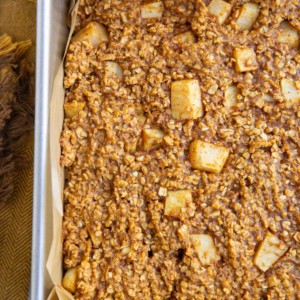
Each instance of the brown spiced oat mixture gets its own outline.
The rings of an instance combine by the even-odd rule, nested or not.
[[[300,172],[300,96],[295,92],[295,104],[288,105],[283,92],[282,79],[288,78],[300,94],[300,59],[299,46],[280,42],[280,24],[286,20],[300,32],[300,5],[298,0],[252,0],[259,8],[259,14],[250,30],[237,31],[236,22],[241,8],[248,0],[227,0],[231,7],[230,14],[222,25],[208,10],[209,0],[164,0],[162,18],[141,18],[141,5],[152,1],[122,0],[81,0],[76,31],[93,22],[105,25],[109,38],[95,47],[91,43],[74,39],[69,48],[65,64],[66,109],[68,104],[80,103],[80,112],[65,117],[61,140],[62,150],[61,164],[66,168],[66,181],[64,193],[63,249],[65,270],[76,267],[76,286],[73,291],[75,299],[299,299],[300,269],[300,230],[299,226]],[[204,113],[201,117],[183,120],[171,116],[171,82],[195,79],[199,82]],[[189,153],[191,143],[197,140],[224,147],[230,152],[221,173],[214,173],[192,168]],[[255,264],[255,257],[268,232],[277,237],[284,249],[277,259],[265,272]],[[209,235],[212,239],[217,259],[205,264],[199,257],[192,239],[196,234]],[[171,191],[188,191],[190,196],[179,215],[171,216],[165,213],[166,197]],[[235,49],[245,48],[254,50],[256,61],[250,58],[244,64],[254,68],[247,72],[236,71]],[[145,147],[147,129],[157,129],[164,134],[154,146]],[[225,92],[229,86],[235,86],[238,94],[235,105],[231,107],[225,105]],[[106,61],[119,63],[124,75],[118,76],[107,71]],[[191,30],[196,39],[194,43],[179,42],[177,35]]]

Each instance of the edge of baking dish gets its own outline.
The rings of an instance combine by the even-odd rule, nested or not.
[[[52,238],[52,229],[51,178],[49,148],[49,108],[54,76],[62,59],[68,35],[67,21],[68,5],[68,1],[63,1],[57,0],[49,1],[37,0],[36,47],[36,73],[35,102],[34,167],[33,211],[32,233],[31,276],[31,282],[29,298],[33,300],[44,299],[47,297],[52,287],[52,284],[48,273],[46,269],[46,260],[50,249]]]

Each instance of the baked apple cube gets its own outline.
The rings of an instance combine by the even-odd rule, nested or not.
[[[202,265],[207,266],[212,264],[218,261],[220,258],[212,237],[210,235],[206,234],[192,234],[191,237],[192,243],[196,251],[196,253]]]
[[[138,104],[135,105],[135,109],[137,116],[137,121],[140,126],[141,124],[141,126],[145,124],[147,119],[145,115],[144,116],[144,111],[142,105],[138,103]]]
[[[252,27],[259,15],[260,9],[258,4],[254,3],[245,3],[240,10],[239,15],[236,22],[237,30],[240,31],[247,30],[251,30]]]
[[[136,103],[135,106],[135,110],[137,114],[144,114],[144,112],[142,104],[138,103]]]
[[[213,144],[205,142],[198,140],[194,140],[190,146],[189,153],[190,160],[192,168],[204,171],[212,172],[213,173],[217,173],[221,172],[229,154],[229,150],[222,146],[217,146]]]
[[[76,34],[74,36],[72,39],[74,41],[86,41],[90,43],[93,47],[96,47],[102,42],[108,41],[109,39],[108,33],[106,29],[103,25],[96,22],[92,22],[82,29]]]
[[[179,218],[181,214],[183,209],[187,207],[187,203],[192,201],[192,196],[191,191],[187,190],[179,190],[177,191],[169,191],[167,196],[166,199],[165,204],[164,215],[169,216],[175,217]]]
[[[129,153],[134,153],[137,149],[139,141],[139,137],[135,138],[131,140],[125,142],[125,150]]]
[[[92,225],[93,221],[93,220],[92,216],[88,215],[85,211],[84,213],[84,218],[86,226],[86,228],[93,244],[95,247],[99,247],[102,241],[102,236],[101,231],[99,231],[96,233]]]
[[[143,149],[145,150],[149,150],[159,147],[162,142],[165,135],[163,131],[159,129],[144,129],[142,134],[143,144]]]
[[[120,81],[123,79],[123,70],[120,65],[116,62],[112,61],[108,61],[106,62],[105,63],[105,70],[106,74],[108,77],[112,77],[116,76]]]
[[[236,63],[235,68],[237,72],[246,72],[255,70],[258,68],[258,64],[255,51],[251,48],[235,48],[233,53],[234,59],[235,57]]]
[[[262,100],[266,102],[273,102],[274,100],[274,99],[271,95],[267,94],[262,94]]]
[[[143,126],[146,122],[147,119],[146,116],[142,115],[143,114],[138,114],[137,117],[137,121],[139,125]]]
[[[176,37],[179,42],[183,44],[192,44],[196,42],[196,38],[192,31],[188,31],[177,35]]]
[[[239,93],[239,89],[236,86],[232,85],[233,86],[229,86],[225,91],[224,96],[225,99],[224,104],[225,107],[229,107],[236,106],[237,104],[237,97]]]
[[[72,118],[76,115],[81,111],[83,110],[85,106],[85,102],[80,102],[74,101],[70,103],[65,103],[64,106],[65,113],[66,117],[71,119]]]
[[[141,7],[141,17],[145,19],[148,18],[161,18],[163,14],[164,6],[163,8],[163,4],[160,0],[159,2],[156,2],[144,4]]]
[[[300,39],[298,30],[294,27],[287,21],[284,21],[280,23],[277,41],[280,43],[286,44],[290,46],[291,47],[298,47],[299,45],[299,41]]]
[[[293,79],[289,78],[283,78],[281,81],[281,87],[284,98],[285,98],[287,107],[290,107],[294,105],[295,104],[300,102],[300,90],[296,85]]]
[[[264,272],[268,270],[279,258],[283,256],[288,249],[287,245],[281,241],[280,241],[278,237],[269,231],[268,231],[263,241],[259,247],[257,251],[254,259],[254,263],[258,268]]]
[[[217,18],[218,23],[222,25],[230,15],[232,9],[232,5],[225,1],[221,0],[212,0],[208,6],[208,9],[209,13]]]
[[[187,80],[176,81],[171,84],[171,106],[172,118],[180,120],[191,119],[195,119],[201,117],[204,113],[203,106],[201,101],[201,97],[200,88],[198,80],[193,79]]]
[[[76,289],[76,284],[78,275],[78,271],[77,267],[73,267],[75,268],[70,268],[65,274],[62,281],[62,286],[68,291],[72,293],[75,293]]]
[[[92,230],[91,226],[87,226],[87,229],[93,244],[95,247],[99,247],[102,241],[102,237],[101,235],[97,236],[93,229]]]

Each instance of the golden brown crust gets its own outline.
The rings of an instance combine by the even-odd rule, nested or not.
[[[86,42],[71,43],[66,59],[65,69],[66,103],[85,102],[83,109],[71,119],[66,118],[61,139],[62,151],[61,164],[67,168],[67,179],[64,192],[65,200],[65,212],[63,226],[64,248],[64,265],[66,269],[78,266],[78,279],[74,299],[296,299],[299,288],[299,257],[300,139],[299,104],[289,108],[285,104],[280,85],[281,79],[285,77],[300,81],[300,50],[276,42],[277,30],[282,20],[288,19],[295,28],[300,29],[300,13],[298,1],[261,1],[259,16],[250,33],[235,30],[234,22],[238,10],[245,1],[232,1],[232,12],[224,24],[220,25],[207,12],[208,1],[195,0],[187,1],[164,0],[164,16],[160,19],[140,20],[140,1],[81,0],[77,30],[92,21],[104,24],[109,33],[109,42],[103,42],[96,49]],[[195,120],[178,121],[171,117],[170,92],[171,82],[186,79],[199,79],[205,115]],[[189,160],[189,146],[195,139],[226,147],[231,152],[221,173],[214,174],[192,169]],[[263,272],[255,266],[253,261],[257,248],[269,229],[290,248],[268,271]],[[210,234],[221,259],[209,266],[202,266],[192,245],[191,234]],[[163,215],[167,191],[192,190],[193,200],[181,214],[180,219]],[[244,46],[254,49],[259,68],[250,72],[240,73],[235,71],[234,48]],[[142,147],[141,131],[148,128],[160,128],[165,134],[159,147],[146,151]],[[224,105],[224,91],[234,84],[239,90],[237,105],[228,110]],[[123,79],[105,74],[105,61],[117,61],[123,70]],[[198,43],[181,44],[175,36],[192,29]],[[141,104],[146,120],[145,124],[139,122]],[[264,94],[269,94],[275,101],[263,101]],[[135,151],[128,151],[128,145],[136,145]]]

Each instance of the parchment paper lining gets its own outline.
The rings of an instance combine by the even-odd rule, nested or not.
[[[60,164],[61,149],[59,141],[63,125],[64,116],[64,112],[63,108],[65,93],[63,85],[64,73],[64,59],[75,27],[79,4],[78,0],[72,0],[70,4],[70,9],[69,13],[71,18],[70,31],[64,56],[54,80],[53,89],[50,106],[50,132],[49,136],[50,140],[50,163],[51,167],[52,189],[53,224],[53,239],[49,255],[46,266],[54,286],[52,291],[47,300],[53,299],[68,300],[74,300],[73,296],[61,286],[61,282],[63,274],[62,234],[63,204],[64,175],[64,171]]]

